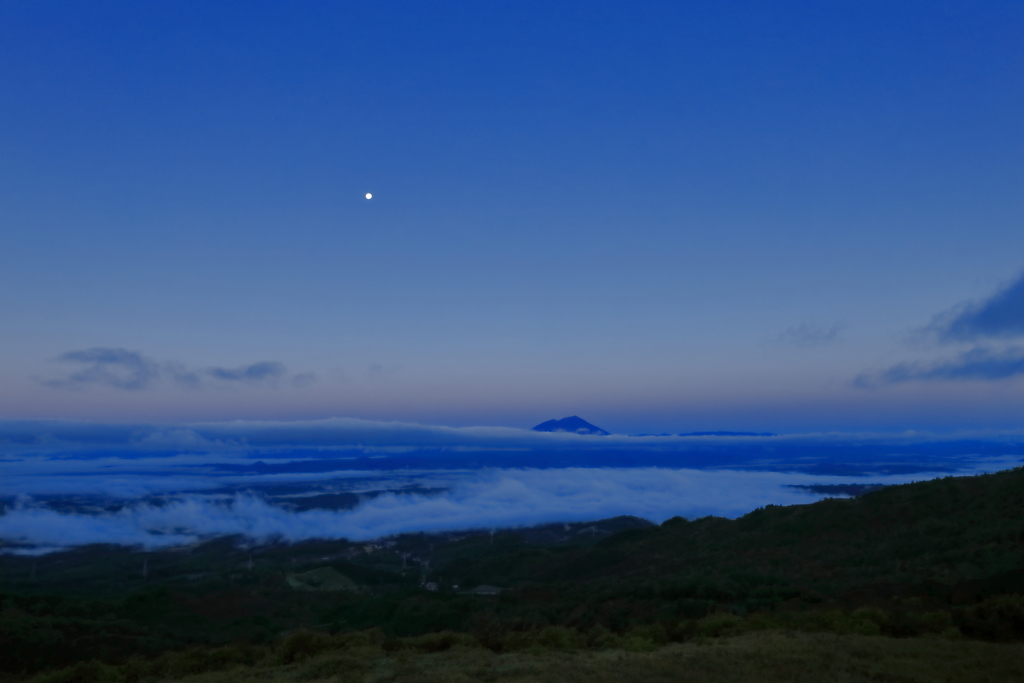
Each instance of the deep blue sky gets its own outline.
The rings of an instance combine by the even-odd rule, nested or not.
[[[574,413],[613,431],[1013,428],[1024,407],[1024,288],[1012,289],[1024,269],[1024,48],[1024,5],[1014,2],[659,3],[541,2],[364,3],[58,2],[0,0],[0,417],[79,417],[110,421],[349,416],[445,423],[525,426]]]

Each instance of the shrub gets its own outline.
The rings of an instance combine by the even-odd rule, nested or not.
[[[709,637],[719,637],[725,635],[734,635],[743,632],[743,620],[735,615],[730,613],[720,612],[709,615],[697,623],[696,632],[698,636]]]
[[[746,617],[743,621],[743,626],[745,631],[760,631],[772,629],[781,628],[782,626],[774,615],[764,612],[758,612]]]
[[[685,617],[693,619],[706,617],[713,605],[713,602],[702,600],[694,600],[684,600],[679,603],[679,612]]]
[[[619,636],[601,624],[597,624],[590,629],[586,636],[586,641],[589,647],[597,649],[614,648],[620,646],[620,640]]]
[[[282,662],[286,664],[304,660],[327,650],[337,647],[338,643],[328,635],[318,632],[303,630],[292,634],[284,638],[278,649],[278,653]]]
[[[409,638],[398,639],[393,650],[407,649],[425,653],[434,653],[444,651],[458,645],[474,648],[481,647],[480,642],[471,634],[446,631],[442,631]]]
[[[254,649],[246,646],[226,646],[217,648],[195,648],[179,653],[167,653],[162,657],[164,673],[174,679],[206,672],[223,670],[241,665],[251,665],[255,662]]]
[[[667,632],[663,625],[659,623],[650,624],[637,626],[630,630],[626,637],[637,637],[645,639],[659,646],[669,643],[669,637]]]
[[[138,683],[141,679],[147,675],[150,663],[141,657],[135,656],[120,666],[121,678],[124,683]]]
[[[627,635],[622,638],[620,647],[625,650],[633,652],[650,652],[656,650],[659,646],[647,638],[636,635]]]
[[[954,626],[951,614],[944,610],[937,610],[921,614],[918,618],[920,626],[920,631],[924,633],[942,633]]]
[[[1024,596],[1017,594],[995,596],[961,611],[957,620],[961,631],[968,635],[994,640],[1012,640],[1024,637]]]
[[[548,626],[543,628],[520,631],[511,631],[506,634],[502,646],[503,651],[513,651],[533,648],[563,650],[569,650],[585,647],[587,643],[586,639],[575,630],[561,626]]]
[[[835,633],[846,633],[848,630],[849,621],[846,616],[840,610],[824,610],[811,612],[807,616],[806,629],[812,631],[825,631]]]
[[[535,642],[540,646],[551,649],[575,649],[585,646],[585,640],[578,632],[572,629],[561,626],[548,626],[535,632]]]
[[[381,645],[384,641],[384,635],[380,628],[376,627],[337,635],[334,638],[338,648],[358,648],[375,647]]]
[[[117,669],[94,660],[86,662],[79,662],[63,669],[39,674],[31,679],[31,683],[114,683],[118,680]]]
[[[851,631],[860,635],[879,635],[881,632],[881,627],[886,619],[886,615],[882,610],[872,607],[863,607],[855,610],[849,615],[850,629]]]
[[[622,637],[619,646],[626,650],[637,652],[647,652],[655,650],[668,642],[670,638],[664,627],[659,623],[636,626]]]
[[[366,670],[367,665],[356,657],[344,655],[328,659],[313,661],[303,666],[296,674],[296,680],[315,680],[336,677],[342,680],[353,679]]]
[[[483,646],[497,652],[504,650],[506,636],[508,632],[508,625],[491,612],[484,612],[476,615],[473,619],[472,633]]]

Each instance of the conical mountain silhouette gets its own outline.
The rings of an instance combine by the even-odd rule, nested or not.
[[[577,416],[572,416],[557,420],[549,420],[534,427],[532,430],[546,432],[568,432],[581,434],[598,435],[609,435],[609,432],[589,423]]]

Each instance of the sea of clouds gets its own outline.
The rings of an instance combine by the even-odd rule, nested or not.
[[[158,504],[143,502],[126,506],[117,511],[95,515],[62,513],[26,502],[12,506],[0,519],[0,539],[52,549],[91,543],[129,544],[151,548],[177,545],[220,535],[240,535],[257,543],[275,540],[298,541],[316,538],[364,540],[410,531],[435,531],[526,526],[557,521],[567,522],[592,520],[632,514],[658,523],[676,515],[691,518],[709,515],[736,517],[764,505],[809,503],[824,497],[791,486],[823,483],[823,477],[788,473],[717,470],[706,471],[656,468],[568,468],[551,470],[484,470],[468,476],[444,493],[436,495],[383,494],[351,510],[291,512],[252,494],[214,495],[189,494]],[[885,484],[903,483],[914,478],[907,475],[876,477],[872,481]],[[829,477],[827,483],[849,483],[850,477]],[[930,478],[925,472],[915,478]]]
[[[689,518],[715,515],[733,518],[765,505],[809,504],[826,496],[796,486],[851,484],[896,484],[943,476],[992,472],[1021,464],[1021,435],[798,435],[763,437],[598,437],[495,428],[462,429],[331,419],[318,423],[236,423],[159,427],[62,423],[0,423],[0,492],[6,508],[0,518],[0,538],[8,552],[41,553],[94,542],[154,548],[178,545],[218,536],[238,535],[253,543],[324,538],[363,540],[406,532],[502,528],[633,515],[657,522],[677,515]],[[352,509],[293,511],[267,492],[284,486],[295,496],[335,491],[377,491]],[[399,490],[410,485],[432,490],[419,493]]]

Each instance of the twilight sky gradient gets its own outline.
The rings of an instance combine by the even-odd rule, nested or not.
[[[157,422],[350,417],[444,424],[520,426],[577,414],[610,431],[1019,429],[1024,390],[1024,5],[1018,2],[386,2],[63,2],[0,0],[0,417]]]

